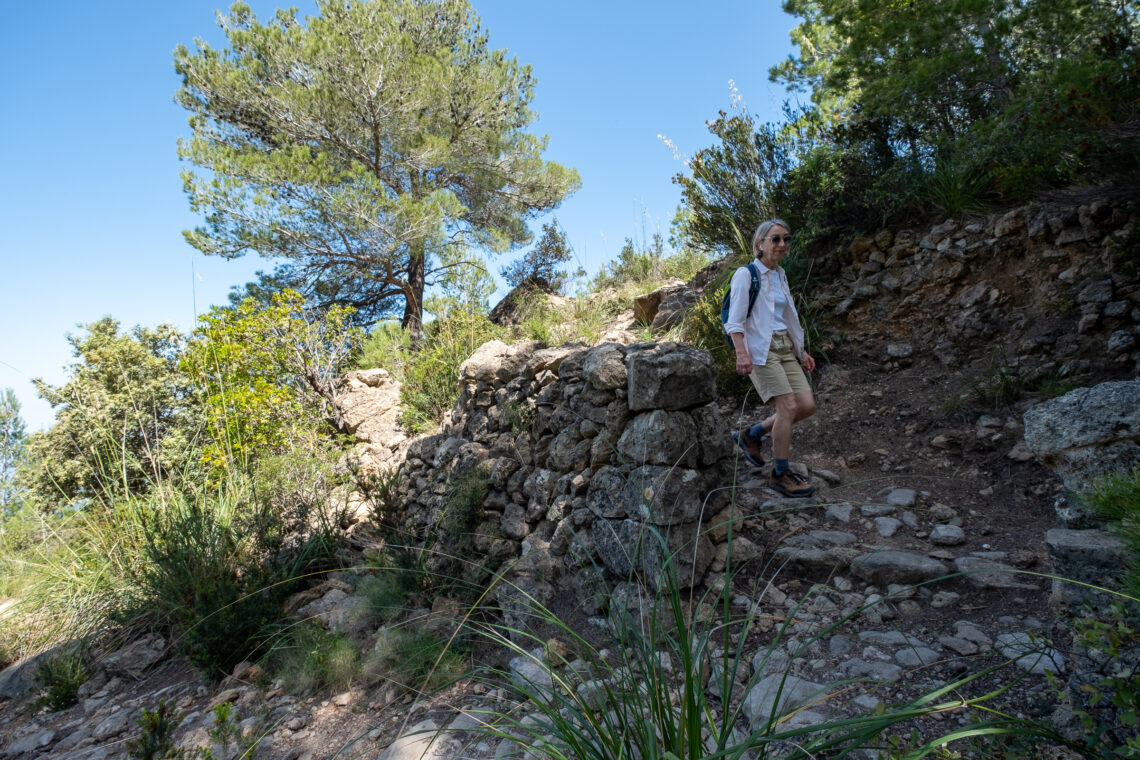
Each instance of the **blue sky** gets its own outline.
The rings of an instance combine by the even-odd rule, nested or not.
[[[200,38],[222,45],[214,11],[228,6],[206,0],[62,2],[15,4],[4,14],[8,33],[0,52],[0,167],[0,226],[0,386],[15,389],[30,430],[51,425],[52,410],[35,396],[31,377],[62,384],[71,355],[65,335],[109,313],[125,327],[171,323],[187,332],[210,304],[223,303],[231,285],[244,283],[269,263],[251,256],[232,262],[202,256],[185,243],[180,232],[197,224],[182,191],[174,142],[188,132],[185,113],[172,100],[178,84],[171,59],[174,47]],[[683,167],[657,137],[664,134],[686,155],[713,143],[704,123],[731,106],[730,79],[750,111],[763,120],[776,120],[787,94],[767,78],[768,68],[792,52],[788,35],[796,20],[780,11],[778,0],[634,1],[536,3],[513,0],[472,0],[493,45],[532,65],[538,82],[532,108],[540,115],[534,129],[551,137],[546,157],[579,170],[584,186],[555,212],[583,266],[592,273],[617,254],[627,236],[642,241],[658,230],[666,235],[680,195],[670,178]],[[279,4],[257,0],[250,3],[259,18],[268,18]],[[313,3],[298,3],[302,16],[313,13]],[[497,270],[518,253],[492,261]]]

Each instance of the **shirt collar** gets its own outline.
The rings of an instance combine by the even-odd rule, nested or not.
[[[774,273],[778,271],[778,267],[775,269],[770,269],[757,257],[755,260],[762,274]]]

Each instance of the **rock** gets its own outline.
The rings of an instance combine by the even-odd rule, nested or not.
[[[896,682],[902,675],[902,668],[892,663],[879,661],[872,662],[857,659],[847,661],[842,667],[843,672],[851,678],[864,678],[879,682]]]
[[[697,301],[697,293],[685,284],[669,289],[664,293],[656,314],[652,322],[651,327],[654,332],[662,332],[681,324],[691,307]]]
[[[914,506],[917,500],[917,492],[913,489],[901,488],[897,488],[890,491],[885,499],[888,505],[905,508],[910,508]]]
[[[1007,458],[1017,462],[1026,462],[1034,460],[1034,455],[1024,440],[1017,443],[1006,455]]]
[[[624,353],[621,347],[612,343],[606,343],[591,349],[587,354],[583,364],[583,375],[587,382],[593,387],[600,390],[610,390],[625,387],[627,383],[627,373]]]
[[[634,298],[633,315],[636,322],[647,326],[652,325],[661,304],[669,292],[678,288],[685,288],[684,282],[675,280],[649,293],[639,295]]]
[[[935,526],[930,530],[929,538],[933,544],[943,546],[955,546],[965,543],[966,539],[964,531],[959,526],[940,524]]]
[[[703,405],[715,400],[716,390],[715,384],[716,368],[709,352],[676,343],[662,343],[630,348],[627,357],[628,387],[627,394],[630,411],[640,411],[652,409],[677,410]]]
[[[886,538],[894,536],[902,525],[901,520],[891,517],[875,517],[874,521],[876,529],[880,536]]]
[[[811,682],[801,678],[780,673],[774,673],[757,682],[749,691],[744,701],[743,710],[753,730],[761,730],[770,725],[775,719],[786,715],[796,708],[811,703],[822,700],[828,692],[828,686]]]
[[[383,444],[393,438],[398,431],[398,418],[401,411],[400,400],[401,384],[383,368],[348,372],[344,381],[344,392],[337,399],[337,405],[348,431],[353,434],[358,442]]]
[[[704,491],[700,474],[693,470],[675,467],[643,466],[631,471],[622,493],[626,512],[636,516],[641,520],[657,526],[668,526],[693,522],[700,516],[703,505]]]
[[[1109,472],[1126,470],[1140,464],[1140,378],[1127,381],[1105,382],[1091,388],[1079,388],[1060,397],[1034,406],[1024,413],[1025,442],[1041,462],[1062,476],[1066,488],[1078,492],[1085,490],[1096,477]]]
[[[1058,651],[1048,646],[1041,640],[1027,632],[999,634],[994,641],[994,649],[1003,656],[1012,660],[1021,668],[1029,673],[1043,675],[1047,673],[1062,674],[1065,670],[1063,658]]]
[[[150,634],[125,646],[104,658],[101,664],[108,673],[126,675],[139,680],[145,671],[162,659],[166,651],[166,640],[159,634]]]
[[[1077,584],[1083,583],[1110,588],[1115,588],[1128,560],[1128,551],[1123,542],[1111,534],[1098,530],[1074,530],[1056,528],[1046,532],[1045,541],[1055,575],[1059,576],[1053,583],[1052,594],[1055,601],[1074,606],[1085,600],[1090,600],[1105,606],[1112,601],[1110,595]]]
[[[1136,337],[1131,331],[1125,330],[1117,330],[1110,335],[1106,347],[1109,355],[1114,357],[1129,353],[1136,347],[1137,343]]]
[[[37,730],[22,738],[17,740],[8,746],[4,751],[4,755],[8,757],[14,757],[27,754],[29,755],[33,753],[37,750],[50,745],[55,740],[55,732],[50,730],[40,731]]]
[[[130,715],[130,711],[126,709],[120,709],[103,720],[94,728],[92,735],[96,741],[101,742],[124,733],[127,729]]]
[[[914,351],[912,344],[888,344],[886,350],[888,357],[895,359],[909,358],[913,355]]]
[[[532,656],[518,656],[511,659],[509,663],[509,676],[512,682],[525,693],[548,698],[553,694],[554,684],[553,678],[550,668],[544,663]]]
[[[617,449],[623,460],[638,465],[645,464],[671,466],[680,464],[691,467],[698,464],[699,441],[696,436],[696,427],[690,415],[684,412],[657,409],[637,415],[631,420],[618,440]]]
[[[852,505],[846,504],[828,506],[825,514],[828,519],[845,523],[850,521],[853,508]]]
[[[412,726],[378,756],[377,760],[441,760],[448,756],[446,749],[448,744],[435,721],[428,719]]]
[[[930,599],[930,606],[939,609],[956,605],[962,596],[952,591],[938,591]]]
[[[936,663],[939,659],[939,654],[934,650],[927,647],[913,647],[900,650],[895,655],[895,660],[904,667],[911,668],[930,665]]]
[[[1037,589],[1035,585],[1023,581],[1015,568],[995,560],[977,557],[960,557],[955,560],[956,569],[966,575],[966,580],[972,585],[978,588]]]
[[[931,580],[947,574],[949,569],[941,562],[925,556],[902,551],[890,550],[875,552],[857,557],[851,564],[851,569],[854,574],[867,581],[879,585],[885,585],[889,583],[914,584]]]

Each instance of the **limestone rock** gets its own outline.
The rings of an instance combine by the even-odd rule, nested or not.
[[[1081,388],[1030,408],[1024,415],[1026,444],[1041,462],[1062,476],[1066,488],[1077,492],[1085,490],[1094,478],[1108,472],[1126,470],[1140,463],[1140,378],[1127,381],[1106,382],[1090,388]]]
[[[851,568],[853,573],[867,581],[879,585],[885,585],[889,583],[912,584],[932,580],[948,573],[948,569],[942,562],[922,555],[896,550],[875,552],[857,557],[852,563]]]
[[[141,678],[144,672],[160,660],[166,654],[166,640],[158,634],[150,634],[125,646],[102,660],[102,666],[108,673],[127,675],[136,679]]]
[[[714,401],[716,396],[715,379],[716,371],[711,355],[705,351],[678,343],[663,343],[631,347],[627,356],[629,408],[634,412],[652,409],[673,410],[687,409]]]

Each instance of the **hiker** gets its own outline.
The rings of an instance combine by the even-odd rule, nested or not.
[[[788,468],[793,425],[813,414],[816,408],[814,396],[804,372],[814,371],[815,361],[804,349],[804,332],[794,305],[785,272],[778,264],[788,252],[791,239],[789,224],[779,219],[771,219],[761,223],[754,232],[751,245],[757,261],[736,270],[731,281],[728,312],[723,325],[735,348],[737,374],[750,376],[762,402],[774,401],[775,413],[749,428],[732,431],[732,436],[750,463],[757,467],[765,465],[760,451],[763,438],[771,436],[774,461],[768,486],[787,497],[808,497],[815,491],[806,479]],[[754,289],[753,271],[758,279],[758,291]],[[750,289],[757,295],[750,305]]]

